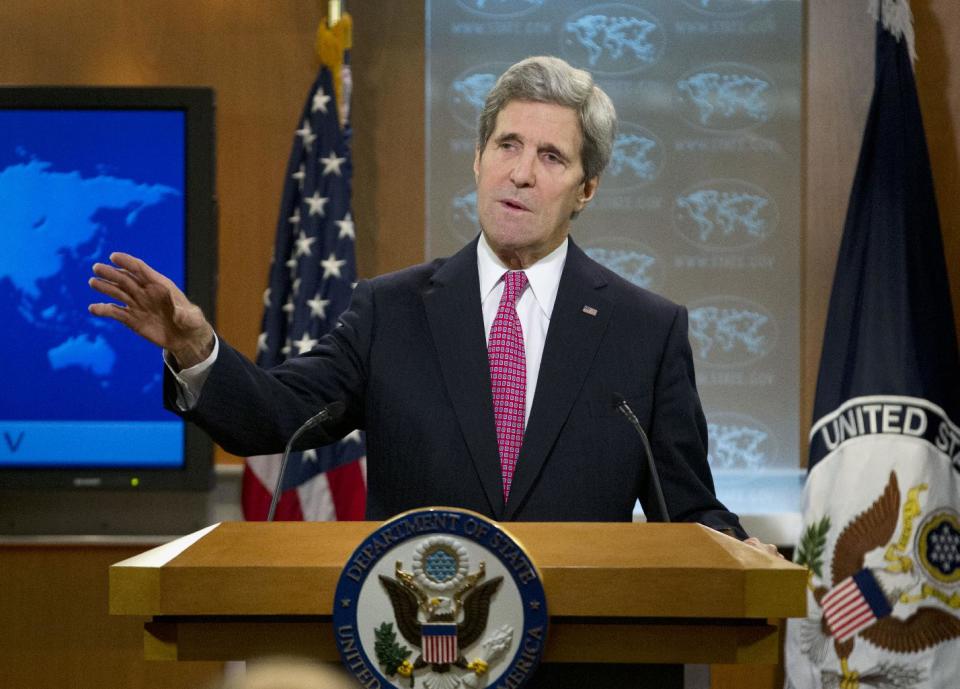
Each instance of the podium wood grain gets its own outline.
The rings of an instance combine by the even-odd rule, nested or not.
[[[774,664],[779,660],[779,619],[805,615],[805,569],[766,554],[698,524],[511,523],[502,525],[524,546],[543,577],[551,618],[545,662],[586,662]],[[110,610],[112,614],[146,616],[145,654],[153,659],[204,660],[242,659],[277,653],[295,653],[336,660],[331,621],[333,595],[341,570],[357,545],[379,525],[372,522],[346,523],[222,523],[170,559],[157,552],[115,564],[110,571]]]

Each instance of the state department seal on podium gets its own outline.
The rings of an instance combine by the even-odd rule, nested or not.
[[[384,523],[360,544],[344,567],[335,594],[333,620],[336,641],[343,662],[364,687],[410,689],[476,689],[489,686],[523,687],[538,666],[546,640],[548,613],[541,577],[524,549],[497,524],[476,513],[458,509],[428,508],[404,513]]]

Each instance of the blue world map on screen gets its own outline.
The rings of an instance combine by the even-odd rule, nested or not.
[[[87,304],[105,299],[87,286],[93,262],[107,262],[112,250],[138,255],[182,286],[184,277],[185,167],[184,114],[178,111],[12,110],[0,112],[0,226],[0,373],[6,393],[0,397],[0,420],[101,421],[174,420],[161,404],[162,363],[159,350],[116,323],[90,316]]]

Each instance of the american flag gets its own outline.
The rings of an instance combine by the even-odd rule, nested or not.
[[[843,642],[874,623],[879,619],[891,614],[891,608],[873,574],[869,569],[863,569],[852,576],[847,578],[825,595],[822,600],[823,614],[833,635],[838,641]]]
[[[457,625],[453,623],[429,623],[421,625],[421,642],[423,654],[423,660],[428,663],[444,664],[453,663],[458,659],[458,648]]]
[[[349,147],[349,124],[341,129],[330,70],[323,66],[309,93],[295,133],[279,215],[269,285],[264,294],[264,317],[257,347],[257,364],[268,368],[311,350],[348,306],[356,279],[354,224],[350,210],[352,168]],[[285,473],[283,491],[276,513],[277,520],[363,520],[365,505],[365,444],[361,432],[355,431],[338,442],[323,448],[292,453]],[[242,503],[246,520],[265,520],[279,471],[279,455],[248,457],[245,466]],[[322,474],[321,467],[338,467]]]

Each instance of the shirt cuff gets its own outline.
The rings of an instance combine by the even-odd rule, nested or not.
[[[211,354],[203,361],[189,368],[177,370],[175,360],[168,350],[163,350],[164,363],[176,380],[177,388],[176,406],[181,411],[189,411],[196,407],[204,384],[218,355],[219,349],[219,340],[214,332],[214,344]]]

